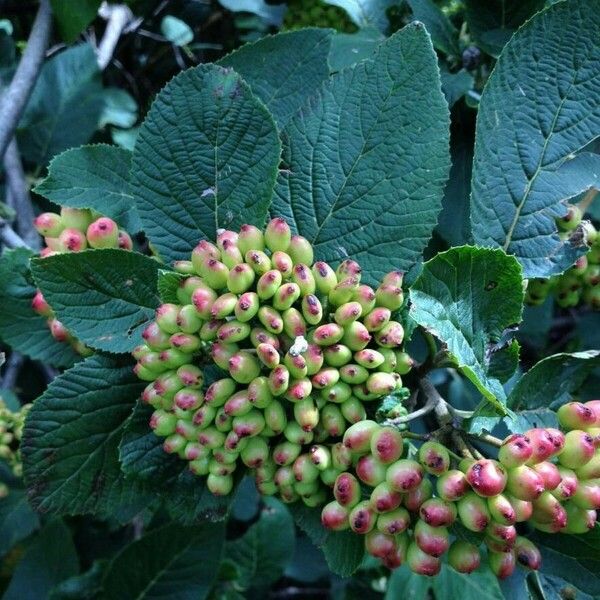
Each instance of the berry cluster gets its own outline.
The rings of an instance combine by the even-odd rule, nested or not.
[[[322,525],[333,530],[349,529],[365,536],[366,550],[392,569],[406,563],[414,572],[425,575],[437,575],[441,566],[440,557],[448,550],[448,562],[459,572],[469,573],[478,568],[481,558],[478,546],[459,539],[451,543],[448,528],[456,521],[469,530],[481,535],[491,569],[501,579],[511,575],[517,563],[528,569],[538,569],[541,563],[540,552],[531,541],[517,532],[516,524],[527,521],[537,529],[546,532],[584,533],[595,526],[596,510],[600,508],[600,449],[600,400],[584,404],[575,402],[564,405],[558,412],[559,423],[565,430],[534,428],[523,434],[513,434],[503,441],[497,459],[465,459],[451,469],[451,457],[446,447],[436,441],[427,441],[419,449],[416,458],[403,458],[403,435],[394,428],[382,426],[373,421],[363,421],[350,427],[344,434],[343,443],[348,452],[348,470],[337,477],[333,486],[334,500],[325,506],[322,512]]]
[[[370,404],[401,389],[401,375],[407,373],[413,362],[400,349],[404,334],[403,326],[391,317],[403,305],[402,272],[390,272],[376,290],[360,283],[361,271],[359,264],[347,259],[334,271],[326,262],[313,262],[313,250],[306,238],[292,235],[286,220],[275,218],[262,230],[245,224],[239,233],[220,231],[216,246],[204,240],[192,251],[191,261],[179,261],[174,267],[185,275],[176,293],[181,304],[164,304],[156,310],[156,318],[143,333],[145,343],[134,350],[137,376],[149,382],[142,399],[155,408],[150,424],[156,434],[165,437],[164,449],[189,461],[189,467],[196,475],[207,476],[207,486],[214,494],[228,494],[234,485],[233,472],[239,464],[254,471],[259,490],[265,494],[278,493],[286,503],[300,499],[312,507],[327,501],[327,488],[347,466],[348,450],[338,441],[348,426],[366,419]],[[203,374],[197,363],[203,349],[228,376],[214,382],[202,394]]]
[[[80,252],[88,248],[119,248],[132,251],[133,244],[129,235],[124,230],[119,230],[118,226],[112,219],[101,216],[87,209],[78,209],[62,207],[60,214],[49,212],[40,214],[34,221],[34,225],[39,234],[43,236],[46,246],[39,254],[42,258],[61,253],[72,252]],[[57,341],[70,343],[77,352],[85,356],[91,352],[66,329],[62,323],[56,318],[52,309],[44,298],[42,292],[38,289],[32,301],[32,307],[35,312],[48,319],[48,325],[52,335]]]
[[[13,473],[17,477],[22,477],[22,463],[20,451],[20,444],[25,418],[31,406],[30,404],[24,405],[17,412],[10,411],[0,396],[0,459],[4,460],[10,467]],[[8,487],[4,484],[0,482],[0,498],[5,497],[8,493]]]
[[[344,32],[350,33],[355,32],[357,28],[348,17],[344,10],[336,6],[328,5],[322,0],[293,0],[288,2],[288,6],[284,19],[284,29],[298,29],[306,27],[315,27],[332,28]]]
[[[536,306],[544,303],[550,293],[554,296],[558,305],[563,308],[574,307],[583,302],[595,310],[600,310],[600,237],[594,227],[589,222],[586,226],[587,242],[591,247],[587,254],[579,258],[574,265],[561,275],[548,279],[533,279],[529,281],[525,300],[530,305]],[[570,206],[566,216],[556,221],[562,237],[566,237],[580,224],[583,216],[580,209],[576,206]]]

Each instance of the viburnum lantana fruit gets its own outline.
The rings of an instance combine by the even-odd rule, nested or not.
[[[99,215],[92,210],[62,207],[60,214],[46,212],[38,215],[34,221],[34,225],[39,234],[43,236],[46,246],[40,252],[41,258],[67,252],[80,252],[88,248],[119,248],[127,250],[133,250],[133,243],[131,237],[123,230],[119,230],[118,226],[112,219]],[[91,354],[91,350],[74,337],[54,315],[53,310],[46,301],[41,291],[37,290],[32,301],[32,307],[35,312],[48,319],[48,325],[52,335],[56,341],[70,343],[77,352],[84,356]]]
[[[23,470],[20,447],[25,419],[27,414],[31,407],[31,404],[26,404],[20,407],[19,411],[13,411],[8,408],[0,395],[0,458],[5,461],[12,471],[13,475],[19,478],[22,476]],[[5,484],[0,482],[0,498],[5,497],[9,492],[9,487]]]
[[[542,304],[549,295],[553,295],[558,305],[564,308],[577,306],[581,301],[595,310],[600,310],[600,237],[591,223],[585,221],[583,225],[585,232],[586,240],[590,248],[586,255],[579,257],[575,264],[562,274],[549,279],[533,279],[529,281],[525,298],[527,303],[534,306]],[[567,239],[581,223],[583,216],[580,209],[574,205],[570,205],[565,216],[556,220],[561,239]]]
[[[516,524],[527,520],[539,530],[583,532],[595,525],[595,508],[600,508],[600,455],[596,449],[600,422],[598,404],[565,405],[558,414],[564,432],[547,427],[509,436],[499,448],[498,459],[460,460],[434,436],[416,448],[410,448],[399,426],[376,421],[376,412],[383,399],[398,393],[413,361],[402,351],[403,333],[398,310],[403,304],[402,273],[390,272],[375,289],[361,283],[361,266],[348,259],[335,269],[323,261],[313,262],[313,249],[306,239],[293,235],[283,218],[270,221],[264,231],[246,224],[238,232],[220,231],[215,244],[201,240],[188,260],[173,265],[183,275],[175,294],[180,302],[163,304],[143,333],[144,343],[134,350],[136,374],[148,384],[141,398],[155,409],[149,426],[164,439],[163,448],[187,461],[193,474],[206,477],[207,488],[217,496],[231,493],[237,473],[251,472],[262,495],[277,495],[285,502],[301,501],[309,507],[320,507],[322,525],[333,531],[349,530],[364,537],[366,550],[391,569],[407,563],[417,574],[436,575],[441,567],[440,557],[448,551],[450,564],[461,573],[473,572],[482,561],[478,546],[452,540],[449,528],[456,523],[481,535],[491,569],[501,578],[509,576],[517,564],[532,570],[540,567],[540,554],[531,542],[517,535]],[[208,360],[227,373],[205,388],[200,364]]]

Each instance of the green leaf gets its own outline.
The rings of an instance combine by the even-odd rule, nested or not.
[[[253,588],[265,589],[280,578],[293,555],[295,543],[295,529],[293,520],[285,505],[274,498],[266,497],[258,519],[241,537],[227,544],[226,551],[226,558],[233,561],[239,571],[240,576],[236,583],[244,589]]]
[[[129,172],[131,160],[131,152],[114,146],[99,144],[70,149],[52,159],[49,166],[47,177],[35,188],[35,192],[62,206],[92,209],[115,220],[119,225],[130,233],[135,233],[141,229],[141,223],[134,204],[129,182]]]
[[[437,231],[450,246],[458,246],[470,243],[471,239],[470,208],[471,178],[473,154],[473,140],[467,125],[460,119],[451,130],[451,153],[452,165],[449,178],[446,185],[442,202],[443,207],[439,217]]]
[[[505,394],[500,382],[490,375],[491,356],[505,335],[507,329],[512,328],[520,321],[523,299],[521,279],[521,270],[517,261],[499,250],[486,249],[464,246],[440,254],[424,264],[422,272],[410,291],[410,316],[420,325],[429,331],[443,343],[462,371],[501,414],[506,414]]]
[[[14,349],[32,358],[56,367],[68,367],[80,358],[69,344],[57,342],[51,335],[46,319],[34,312],[30,304],[37,289],[30,272],[29,263],[33,253],[25,249],[17,249],[4,252],[0,258],[0,307],[0,338]]]
[[[444,563],[439,575],[431,579],[433,593],[436,600],[455,600],[459,598],[462,600],[505,600],[501,591],[498,580],[488,567],[483,567],[469,575],[459,573]]]
[[[26,159],[40,165],[46,165],[52,157],[69,148],[79,146],[87,142],[97,128],[103,105],[101,78],[94,51],[89,44],[80,44],[57,54],[45,63],[43,67],[18,128],[17,135],[20,149]]]
[[[17,488],[11,488],[10,493],[4,498],[0,499],[0,557],[2,557],[17,543],[26,538],[40,527],[39,517],[33,510],[27,501],[25,491]]]
[[[284,131],[284,164],[290,170],[281,172],[272,211],[287,218],[299,232],[313,243],[317,257],[321,260],[336,262],[348,256],[360,261],[371,282],[391,269],[408,269],[418,260],[433,230],[441,204],[442,191],[448,172],[448,110],[441,93],[436,58],[429,38],[422,24],[410,24],[380,45],[373,59],[364,61],[333,76],[290,122]]]
[[[135,199],[145,230],[153,245],[165,261],[186,258],[200,238],[214,238],[216,229],[237,227],[245,222],[262,226],[269,207],[280,154],[280,145],[275,123],[265,107],[251,92],[249,86],[234,72],[215,65],[201,65],[177,75],[159,94],[142,126],[133,154],[132,177]]]
[[[160,298],[163,303],[173,303],[178,304],[179,300],[176,293],[181,281],[185,280],[187,278],[183,273],[161,269],[158,272],[158,280],[157,287]]]
[[[197,527],[187,528],[168,523],[127,546],[113,558],[103,581],[104,597],[114,600],[160,600],[173,597],[179,600],[202,600],[207,597],[218,570],[223,550],[225,529],[223,524],[213,524],[207,523]]]
[[[374,27],[380,31],[385,33],[389,26],[386,10],[395,4],[394,0],[323,0],[328,4],[339,7],[345,10],[352,21],[360,28]]]
[[[484,3],[474,0],[465,0],[467,23],[470,31],[480,47],[493,56],[497,57],[506,43],[520,25],[544,7],[544,0],[488,0]]]
[[[431,36],[434,47],[438,50],[451,56],[460,56],[460,49],[458,43],[458,32],[446,15],[442,11],[432,0],[407,0],[413,14],[413,18],[423,23]]]
[[[397,600],[400,598],[406,598],[412,600],[427,600],[431,597],[430,593],[431,585],[431,579],[412,572],[407,565],[402,565],[401,567],[392,571],[388,583],[385,598],[385,600]]]
[[[567,211],[562,202],[593,186],[599,187],[600,156],[589,153],[574,154],[596,137],[600,128],[600,104],[595,100],[600,94],[600,79],[596,76],[600,50],[595,36],[600,26],[600,1],[573,0],[554,4],[526,23],[506,46],[482,94],[477,123],[471,206],[472,229],[475,243],[487,246],[497,246],[516,256],[523,267],[525,277],[546,277],[563,271],[587,250],[581,239],[560,240],[554,221]]]
[[[29,491],[29,498],[36,511],[72,515],[89,513],[121,518],[131,517],[148,504],[150,498],[141,484],[126,480],[122,474],[118,460],[118,445],[128,417],[144,385],[134,375],[130,361],[95,354],[53,380],[43,395],[36,400],[27,417],[21,448],[23,455],[25,481]]]
[[[491,355],[489,369],[489,375],[504,384],[514,375],[519,365],[520,346],[517,340],[512,339],[509,344],[497,350]]]
[[[52,588],[62,580],[77,573],[79,568],[77,553],[68,527],[60,520],[56,519],[49,522],[33,540],[22,559],[16,567],[8,588],[2,597],[3,600],[39,600],[43,598],[47,598]]]
[[[163,439],[155,435],[149,427],[149,421],[152,411],[151,407],[138,403],[124,427],[124,431],[119,449],[120,466],[127,477],[141,481],[146,486],[160,494],[171,517],[184,525],[194,525],[206,520],[217,521],[223,519],[234,497],[233,494],[223,497],[214,496],[206,487],[205,480],[194,475],[188,470],[186,462],[173,455],[168,454],[162,449]]]
[[[487,416],[482,415],[483,411],[479,411],[476,416],[468,420],[468,431],[474,433],[480,433],[484,431],[491,432],[498,425],[503,424],[509,432],[516,433],[523,433],[532,428],[538,427],[555,428],[559,427],[557,417],[555,412],[548,409],[541,408],[534,410],[526,410],[518,411],[504,418],[499,418],[497,415]]]
[[[60,33],[63,40],[68,43],[74,42],[80,33],[95,19],[101,0],[78,0],[76,3],[71,0],[51,0],[52,11]]]
[[[32,261],[31,266],[33,275],[45,298],[56,312],[60,321],[80,339],[90,347],[111,352],[129,352],[142,341],[141,334],[148,321],[152,318],[159,301],[156,292],[157,273],[160,266],[157,261],[137,253],[115,249],[87,250],[80,253],[62,254]]]
[[[273,5],[262,0],[219,0],[220,5],[233,12],[247,12],[255,14],[262,19],[269,25],[279,27],[282,25],[284,15],[286,10],[286,6],[277,5]]]
[[[322,549],[329,567],[332,572],[343,577],[348,577],[358,569],[364,557],[364,543],[362,539],[349,531],[339,532],[332,532],[325,529],[320,522],[320,509],[313,509],[297,503],[288,506],[297,524],[309,537],[316,546]]]
[[[108,560],[103,559],[94,561],[93,565],[89,570],[82,574],[71,577],[63,581],[53,589],[48,600],[94,600],[102,590],[102,580],[108,564]]]
[[[516,409],[557,408],[561,405],[571,400],[573,395],[600,364],[600,351],[586,351],[574,353],[561,353],[543,359],[528,371],[517,383],[511,392],[508,399],[508,407]]]
[[[440,65],[441,75],[442,89],[449,106],[451,107],[474,87],[474,76],[464,69],[462,69],[456,73],[452,73]]]
[[[364,28],[353,34],[343,33],[337,33],[333,37],[331,43],[331,48],[329,56],[329,61],[332,72],[336,72],[353,65],[366,58],[370,58],[375,52],[380,43],[386,38],[376,28]]]
[[[538,573],[538,578],[539,584],[544,594],[544,600],[553,600],[556,598],[564,599],[571,598],[575,598],[578,600],[594,600],[594,597],[583,592],[574,585],[569,583],[563,579],[542,571]],[[526,600],[530,600],[528,596]]]
[[[138,115],[138,106],[136,100],[126,91],[122,89],[114,87],[108,87],[103,90],[104,106],[98,128],[102,128],[109,124],[128,129],[134,126],[137,121]]]
[[[600,528],[597,524],[595,529],[583,535],[562,534],[558,535],[547,534],[537,531],[529,536],[538,546],[542,553],[543,566],[544,572],[550,573],[565,580],[584,592],[597,597],[600,593],[600,536]]]
[[[184,46],[190,43],[194,40],[194,33],[188,24],[178,18],[171,15],[167,15],[162,19],[160,27],[162,35],[169,41],[177,46]]]
[[[331,42],[332,30],[322,29],[304,29],[262,38],[256,42],[245,45],[220,60],[219,65],[232,68],[250,85],[254,94],[263,101],[274,117],[279,127],[283,127],[308,96],[314,94],[329,74],[328,58]]]

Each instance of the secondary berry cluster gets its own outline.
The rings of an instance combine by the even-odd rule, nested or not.
[[[500,578],[510,577],[517,563],[528,569],[539,569],[542,557],[535,545],[517,530],[517,524],[527,522],[535,528],[545,532],[585,533],[596,524],[596,511],[600,507],[600,406],[600,400],[584,404],[575,402],[564,405],[558,412],[559,421],[566,434],[559,430],[538,428],[509,436],[500,447],[497,460],[487,458],[455,460],[444,445],[436,441],[426,441],[415,456],[403,458],[404,448],[401,432],[368,420],[353,425],[344,434],[343,443],[348,452],[347,471],[337,477],[333,486],[334,499],[322,509],[322,524],[335,531],[347,529],[365,535],[366,550],[392,569],[406,563],[417,574],[436,575],[441,567],[440,557],[448,551],[448,562],[459,572],[469,573],[478,568],[481,561],[480,545],[487,547],[487,560],[493,572]],[[478,545],[459,539],[451,543],[449,529],[456,521],[481,539]]]
[[[600,237],[594,227],[589,222],[586,226],[586,236],[590,249],[586,255],[580,257],[573,266],[562,274],[549,279],[533,279],[529,281],[525,299],[528,304],[534,306],[542,304],[551,293],[559,306],[563,308],[574,307],[582,302],[595,310],[600,310]],[[565,216],[557,221],[561,237],[568,237],[580,224],[583,216],[580,209],[576,206],[572,205]]]
[[[79,209],[62,207],[59,214],[51,212],[42,213],[34,220],[34,225],[39,234],[43,236],[46,246],[39,252],[42,258],[62,253],[73,252],[80,252],[88,248],[119,248],[132,251],[133,244],[129,235],[124,231],[119,229],[117,224],[113,220],[86,209]],[[89,349],[73,336],[55,316],[54,312],[45,299],[41,291],[37,290],[32,301],[32,307],[35,312],[48,319],[48,325],[52,335],[57,341],[70,343],[76,351],[83,355],[90,354]]]
[[[189,468],[198,475],[206,475],[208,488],[215,494],[229,494],[234,484],[233,473],[239,465],[254,471],[259,489],[264,495],[277,493],[286,503],[301,499],[310,506],[322,504],[338,473],[346,467],[347,451],[339,441],[349,425],[366,419],[369,404],[402,388],[401,375],[410,369],[411,359],[400,350],[404,335],[403,326],[391,317],[403,304],[402,273],[390,272],[376,290],[362,283],[359,263],[347,259],[334,271],[326,262],[313,262],[313,248],[302,236],[293,236],[285,220],[276,217],[262,230],[246,224],[239,233],[220,231],[216,246],[204,240],[193,250],[190,261],[179,262],[174,267],[185,274],[176,293],[181,304],[163,304],[143,335],[145,343],[135,350],[137,376],[149,382],[142,399],[156,408],[150,423],[156,434],[165,437],[164,449],[189,461]],[[203,374],[196,361],[203,348],[228,376],[213,382],[203,394]]]
[[[20,445],[25,418],[31,406],[30,404],[24,405],[17,411],[13,411],[8,408],[0,396],[0,458],[7,463],[15,476],[22,477],[22,461],[20,451]],[[4,484],[0,482],[0,498],[8,495],[8,487]]]

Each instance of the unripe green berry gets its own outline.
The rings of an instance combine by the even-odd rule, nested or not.
[[[284,279],[290,278],[293,268],[293,264],[292,260],[288,254],[282,251],[275,251],[271,258],[273,266],[281,273]]]
[[[376,514],[371,507],[369,501],[361,501],[352,508],[348,518],[350,527],[355,533],[366,534],[374,528],[377,518]]]
[[[500,579],[506,579],[514,572],[515,566],[515,555],[512,550],[508,552],[500,552],[488,551],[488,562],[493,573]]]
[[[297,309],[292,307],[284,311],[282,315],[284,332],[292,339],[294,339],[299,336],[305,337],[306,333],[306,323],[301,313]]]
[[[307,265],[311,265],[314,257],[312,245],[310,243],[307,239],[299,235],[292,235],[287,251],[295,264],[302,263]]]
[[[264,239],[262,231],[253,225],[246,224],[241,226],[237,241],[237,245],[243,255],[248,251],[253,249],[258,250],[264,250]]]
[[[282,284],[282,275],[280,271],[276,270],[269,270],[261,276],[257,283],[257,294],[260,299],[265,300],[273,297]]]
[[[249,250],[244,254],[245,261],[254,271],[259,277],[271,270],[272,266],[270,258],[263,252],[259,250]]]
[[[318,291],[322,294],[328,294],[337,284],[337,278],[335,273],[331,267],[325,262],[316,262],[312,267],[312,271]]]
[[[361,401],[354,397],[351,397],[341,403],[340,408],[343,416],[345,420],[352,424],[365,420],[367,417],[366,411]]]
[[[258,309],[258,317],[260,321],[269,333],[278,334],[282,332],[284,327],[283,320],[280,313],[271,307],[263,306]]]
[[[415,542],[411,542],[408,547],[406,560],[409,567],[414,573],[421,575],[432,576],[436,575],[440,572],[441,566],[440,559],[432,556],[423,552]]]
[[[285,410],[280,402],[273,400],[264,409],[265,422],[267,426],[277,433],[282,432],[285,428],[287,424],[287,419]]]
[[[336,501],[332,501],[323,508],[321,515],[321,524],[327,529],[334,531],[341,531],[349,528],[349,509],[341,505]]]
[[[474,544],[461,540],[456,540],[451,545],[448,552],[448,561],[451,567],[460,573],[468,574],[478,569],[480,565],[481,559],[480,553],[478,549]]]
[[[268,223],[264,233],[264,237],[266,245],[272,252],[279,251],[287,251],[291,241],[291,232],[289,226],[283,218],[274,218]]]
[[[458,516],[463,526],[471,531],[478,532],[484,531],[487,527],[491,520],[491,516],[485,499],[480,497],[474,492],[467,492],[462,498],[458,500],[457,506]]]
[[[255,271],[248,265],[244,263],[237,265],[230,270],[227,279],[227,287],[231,293],[241,294],[247,291],[253,283],[255,278]]]
[[[325,363],[329,366],[338,368],[348,363],[352,358],[352,352],[348,347],[342,344],[337,343],[325,347],[323,350],[323,355]]]

